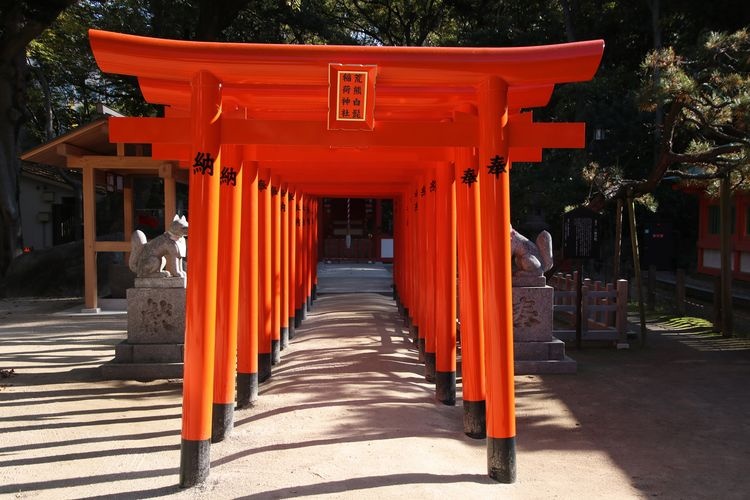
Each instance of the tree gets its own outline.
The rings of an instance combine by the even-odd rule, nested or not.
[[[18,157],[22,126],[27,117],[25,101],[25,90],[28,74],[26,59],[26,49],[29,43],[41,34],[57,17],[66,8],[75,0],[50,0],[42,1],[4,0],[0,6],[0,78],[0,274],[4,273],[11,259],[20,252],[21,238],[20,210],[18,200],[18,180],[20,168]]]
[[[664,107],[664,118],[656,163],[644,178],[628,179],[620,172],[605,168],[596,169],[591,177],[598,191],[588,205],[599,208],[611,200],[623,198],[628,191],[637,196],[653,193],[666,174],[690,181],[710,181],[730,177],[734,186],[747,188],[750,177],[750,62],[746,55],[750,48],[750,35],[746,28],[731,34],[711,33],[690,58],[679,56],[672,47],[651,52],[643,62],[643,84],[641,106],[646,111],[654,111],[659,107]],[[709,187],[718,187],[718,183],[709,183]]]
[[[663,111],[663,122],[657,131],[658,143],[655,163],[643,178],[626,178],[621,171],[611,168],[592,168],[588,173],[598,192],[589,202],[589,207],[602,208],[608,201],[649,195],[655,191],[666,175],[690,183],[699,183],[710,192],[721,191],[721,293],[719,299],[722,320],[719,327],[725,335],[732,335],[730,245],[730,192],[734,189],[750,189],[750,59],[746,56],[750,51],[750,32],[745,28],[730,34],[713,32],[706,35],[704,41],[687,57],[678,55],[672,47],[651,51],[642,63],[643,79],[640,104],[645,111]]]

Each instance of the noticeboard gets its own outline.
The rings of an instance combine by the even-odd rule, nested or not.
[[[601,236],[599,216],[595,212],[583,207],[579,207],[563,215],[563,254],[564,258],[571,258],[586,259],[599,257],[600,249],[600,240]]]

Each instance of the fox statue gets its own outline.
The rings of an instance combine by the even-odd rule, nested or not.
[[[184,237],[187,236],[188,224],[184,216],[180,217],[176,214],[167,231],[147,242],[145,234],[138,229],[131,235],[131,252],[129,262],[130,269],[140,278],[171,277],[185,277],[186,275],[182,268],[182,259],[186,254],[186,247]]]
[[[511,253],[517,268],[513,275],[521,277],[531,277],[542,276],[544,272],[549,271],[553,265],[552,242],[550,233],[546,231],[542,231],[536,238],[536,244],[521,234],[511,227],[510,233],[511,243]]]

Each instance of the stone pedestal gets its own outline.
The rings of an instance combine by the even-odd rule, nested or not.
[[[102,373],[105,378],[128,380],[147,380],[171,378],[183,378],[183,361],[185,322],[185,278],[176,278],[136,278],[135,287],[127,290],[127,298],[128,338],[116,346],[114,360],[102,366]]]
[[[544,277],[523,278],[513,277],[513,294],[514,349],[515,371],[516,375],[551,373],[576,373],[576,362],[565,355],[565,343],[553,337],[553,307],[554,289],[546,284]]]

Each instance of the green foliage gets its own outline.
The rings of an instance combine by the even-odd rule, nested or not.
[[[538,45],[604,37],[607,44],[600,69],[592,82],[557,87],[549,105],[534,112],[537,121],[583,121],[587,123],[587,149],[580,151],[546,150],[542,164],[514,166],[512,178],[514,223],[542,215],[555,230],[565,206],[582,202],[603,193],[607,197],[652,175],[659,158],[659,128],[654,126],[654,112],[669,114],[673,102],[682,107],[671,134],[660,134],[667,139],[683,174],[715,174],[730,165],[735,186],[744,186],[747,176],[740,164],[747,165],[747,147],[720,151],[717,162],[701,155],[715,147],[738,143],[746,144],[750,107],[748,72],[748,31],[740,30],[750,8],[741,0],[719,0],[708,10],[703,2],[663,2],[657,25],[652,24],[654,1],[640,2],[517,1],[502,0],[123,0],[116,2],[84,0],[67,9],[54,25],[28,47],[28,61],[33,69],[28,87],[30,122],[27,129],[36,142],[90,120],[96,102],[102,102],[129,115],[148,115],[159,111],[144,102],[134,80],[100,73],[92,60],[86,36],[89,27],[175,39],[209,39],[244,42],[409,45],[500,46]],[[647,205],[660,211],[666,208],[658,191]],[[667,48],[654,51],[656,32]]]
[[[650,53],[645,59],[642,68],[645,82],[641,96],[641,103],[644,109],[653,110],[663,105],[668,111],[663,146],[665,153],[673,159],[674,166],[670,173],[692,182],[702,182],[710,189],[716,189],[716,179],[729,175],[732,179],[735,188],[747,189],[750,171],[750,131],[748,127],[750,106],[750,39],[747,27],[732,33],[708,32],[701,43],[685,56],[679,56],[671,47]]]

